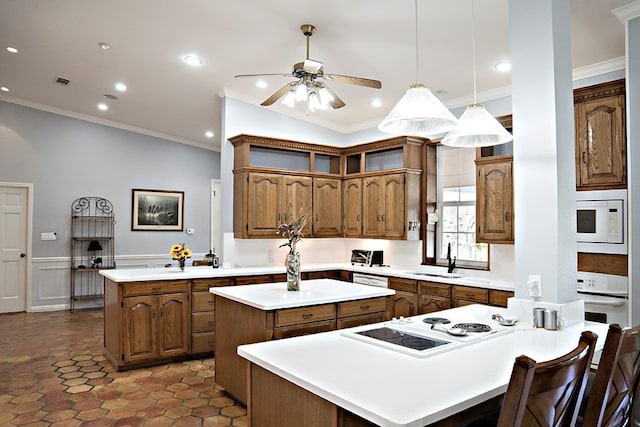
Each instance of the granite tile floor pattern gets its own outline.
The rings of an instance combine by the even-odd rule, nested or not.
[[[208,358],[122,372],[117,372],[102,356],[103,330],[103,315],[101,310],[90,311],[0,314],[0,426],[32,426],[97,427],[120,426],[201,426],[212,427],[233,426],[248,427],[248,419],[245,408],[224,394],[223,389],[215,383],[214,358]]]

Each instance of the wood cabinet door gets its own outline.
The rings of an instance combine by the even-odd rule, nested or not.
[[[451,298],[444,298],[427,295],[420,295],[418,303],[418,314],[425,314],[439,311],[451,308]]]
[[[418,298],[417,294],[408,292],[401,291],[397,291],[392,297],[391,317],[399,318],[400,316],[407,317],[413,316],[417,314]]]
[[[122,299],[124,303],[123,360],[124,364],[138,363],[155,360],[157,358],[156,333],[156,320],[157,313],[155,296],[140,296],[138,297],[131,297]]]
[[[382,177],[384,181],[384,210],[381,218],[383,223],[384,229],[383,237],[390,238],[403,238],[405,235],[405,174],[394,174]]]
[[[343,182],[343,219],[344,233],[345,237],[360,237],[362,234],[362,202],[363,198],[362,191],[362,179],[358,178],[348,179]]]
[[[476,168],[477,172],[476,193],[477,191],[476,212],[477,233],[476,242],[505,243],[513,243],[513,194],[512,171],[512,157],[506,159],[494,160],[487,162],[477,162]]]
[[[158,326],[158,354],[160,358],[166,358],[188,354],[189,350],[190,334],[190,311],[188,294],[168,294],[158,296],[159,317],[157,318]]]
[[[312,214],[312,204],[313,190],[311,177],[293,176],[282,176],[282,202],[281,206],[282,212],[280,223],[289,223],[296,219],[299,215],[305,215],[309,218]],[[307,236],[311,236],[311,226],[312,222],[310,218],[306,223],[303,229],[303,234]]]
[[[342,234],[342,197],[341,180],[333,178],[314,178],[313,183],[313,235],[319,237],[340,237]]]
[[[281,223],[282,210],[280,208],[280,185],[281,179],[280,175],[260,173],[250,173],[248,187],[248,203],[247,232],[250,237],[273,237]]]
[[[382,219],[384,208],[384,181],[379,177],[368,177],[362,179],[362,237],[380,237],[383,230],[383,224]]]
[[[575,105],[576,125],[576,171],[578,188],[605,188],[609,187],[622,188],[626,187],[626,146],[624,102],[624,95],[617,95],[612,97],[579,103]]]

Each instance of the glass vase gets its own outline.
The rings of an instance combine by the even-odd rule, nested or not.
[[[187,260],[183,259],[179,259],[178,262],[179,260],[179,267],[181,271],[184,271],[185,267],[185,261]]]
[[[288,291],[299,291],[300,289],[301,272],[300,267],[300,253],[291,253],[291,252],[287,254],[286,261],[287,288]]]

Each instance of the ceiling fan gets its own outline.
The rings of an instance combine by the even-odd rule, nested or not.
[[[270,106],[279,99],[286,95],[283,101],[288,106],[293,107],[296,101],[307,101],[309,109],[320,108],[326,108],[327,105],[335,109],[345,106],[344,101],[338,97],[336,93],[327,86],[321,79],[379,89],[383,86],[380,81],[371,79],[335,74],[325,74],[323,63],[309,58],[309,38],[314,34],[316,27],[310,24],[301,25],[301,32],[306,36],[306,57],[304,61],[294,64],[292,74],[275,73],[269,74],[241,74],[233,77],[251,77],[281,75],[285,77],[294,77],[298,80],[287,83],[259,105]]]

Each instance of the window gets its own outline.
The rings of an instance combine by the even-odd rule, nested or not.
[[[489,248],[487,243],[476,243],[476,220],[475,149],[440,146],[437,151],[438,167],[438,199],[437,210],[439,214],[439,219],[436,238],[436,262],[446,264],[449,244],[451,245],[451,257],[456,257],[456,266],[461,267],[488,268]]]

